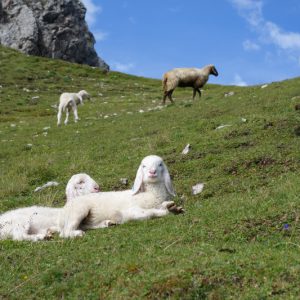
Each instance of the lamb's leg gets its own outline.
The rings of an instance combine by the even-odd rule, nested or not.
[[[77,95],[78,98],[81,105],[85,104],[83,102],[83,98],[81,96]]]
[[[173,213],[176,214],[184,213],[185,212],[183,208],[181,206],[177,206],[174,202],[175,201],[166,201],[161,204],[161,207],[168,210],[168,211]]]
[[[66,107],[66,118],[64,122],[65,125],[67,125],[69,116],[69,109],[70,108]]]
[[[84,231],[83,231],[79,229],[80,225],[85,218],[86,218],[89,213],[89,207],[85,206],[82,206],[76,207],[76,204],[63,208],[65,209],[64,210],[60,217],[61,218],[60,222],[60,237],[69,238],[80,236],[84,236]]]
[[[61,124],[62,109],[59,107],[57,117],[57,126],[60,126]]]
[[[99,223],[100,224],[90,225],[85,227],[84,225],[80,227],[83,229],[94,229],[105,228],[117,225],[117,223],[111,220],[105,220]]]
[[[72,107],[74,115],[74,119],[75,123],[79,120],[77,109],[77,106],[74,106]]]
[[[13,231],[12,234],[12,239],[18,241],[24,241],[22,240],[31,241],[37,241],[45,239],[45,234],[40,233],[36,234],[28,234],[29,230],[29,225],[28,227],[20,226],[16,226]]]
[[[124,223],[131,220],[143,220],[152,218],[157,217],[161,217],[166,215],[169,213],[167,209],[154,209],[156,208],[150,209],[143,209],[139,207],[132,207],[132,208],[122,211],[122,223]]]

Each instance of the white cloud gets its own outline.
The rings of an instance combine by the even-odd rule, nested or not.
[[[272,42],[273,43],[279,47],[283,49],[298,50],[300,50],[300,35],[299,33],[291,32],[286,32],[280,28],[280,27],[275,24],[271,22],[266,22],[265,25],[265,30],[267,35]]]
[[[247,86],[248,84],[243,80],[242,79],[240,75],[239,74],[235,74],[234,79],[233,85],[240,86]]]
[[[236,7],[240,14],[242,16],[253,26],[258,26],[263,20],[262,10],[263,2],[259,0],[230,0],[232,4]]]
[[[102,10],[102,8],[101,6],[94,3],[93,0],[82,0],[82,2],[86,8],[87,9],[86,16],[86,20],[89,25],[93,25],[95,22],[98,14],[101,14]]]
[[[113,69],[114,69],[121,72],[127,72],[131,70],[131,69],[135,67],[135,64],[133,63],[124,63],[118,62],[115,62],[111,63],[112,70]]]
[[[94,31],[93,34],[97,42],[99,42],[105,40],[109,34],[107,32],[101,31]]]
[[[249,40],[245,40],[243,43],[243,48],[247,51],[256,51],[260,49],[260,46],[256,43]]]
[[[294,32],[288,32],[283,29],[278,25],[274,23],[264,19],[262,8],[264,3],[263,0],[229,0],[232,4],[238,11],[241,16],[246,20],[253,30],[257,33],[260,41],[264,43],[272,44],[280,50],[283,50],[289,58],[292,56],[296,59],[300,56],[300,33]],[[243,44],[245,50],[251,44]]]

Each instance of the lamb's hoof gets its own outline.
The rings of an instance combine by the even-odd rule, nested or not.
[[[45,239],[45,235],[43,234],[38,234],[34,237],[33,241],[40,241]]]
[[[169,208],[174,206],[175,205],[176,205],[174,201],[167,201],[169,202],[164,202],[163,205],[163,207],[167,208],[169,211]]]
[[[54,233],[49,229],[48,229],[46,234],[44,238],[44,240],[50,240],[54,238]]]
[[[177,214],[181,214],[185,212],[184,208],[180,206],[178,206],[175,204],[172,206],[168,207],[168,210],[172,213]]]
[[[107,220],[105,224],[107,228],[108,227],[115,226],[118,224],[116,222],[109,220]]]

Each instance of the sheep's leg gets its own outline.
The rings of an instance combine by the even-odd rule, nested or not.
[[[165,90],[162,102],[163,105],[165,105],[166,99],[168,94],[167,90],[166,92]]]
[[[197,91],[199,95],[199,98],[201,98],[201,92],[199,88],[198,87]]]
[[[195,97],[197,92],[198,92],[199,96],[200,99],[201,96],[201,92],[199,88],[194,88],[193,91],[193,101]]]
[[[195,87],[193,90],[193,98],[192,98],[194,101],[194,97],[195,99],[197,89]]]
[[[174,102],[172,98],[172,94],[174,90],[170,90],[172,91],[169,91],[168,96],[169,99],[173,104]]]
[[[66,118],[64,122],[65,125],[67,125],[69,116],[69,109],[67,106],[66,111]]]
[[[172,94],[174,90],[169,90],[171,91],[165,91],[164,93],[163,100],[163,104],[165,104],[166,100],[167,96],[169,100],[173,103],[174,103],[174,102],[172,98]]]

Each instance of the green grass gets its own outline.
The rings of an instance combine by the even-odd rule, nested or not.
[[[140,161],[145,155],[156,154],[163,157],[170,171],[177,193],[176,202],[185,206],[186,214],[139,222],[132,222],[112,228],[88,231],[82,239],[64,240],[56,236],[53,240],[35,243],[7,241],[0,241],[0,299],[167,299],[298,299],[300,294],[300,202],[299,195],[300,137],[294,132],[299,126],[300,114],[293,109],[300,95],[300,78],[274,83],[263,89],[259,86],[245,87],[206,85],[201,99],[191,101],[192,89],[178,89],[174,92],[175,104],[159,108],[162,96],[160,81],[113,72],[104,75],[100,70],[61,61],[25,56],[13,50],[0,47],[0,211],[36,204],[62,207],[64,203],[64,188],[71,175],[85,171],[100,184],[103,190],[116,190],[127,189],[118,181],[123,177],[127,177],[131,186]],[[56,111],[50,106],[58,102],[60,93],[78,91],[85,88],[92,96],[93,101],[79,107],[80,122],[75,124],[71,115],[68,126],[56,127]],[[33,193],[36,187],[51,180],[57,180],[61,185]],[[198,182],[205,182],[203,193],[193,196],[190,188]],[[193,147],[187,156],[180,153],[188,142]],[[232,97],[223,97],[229,91],[235,91]],[[222,124],[231,126],[216,130]]]

